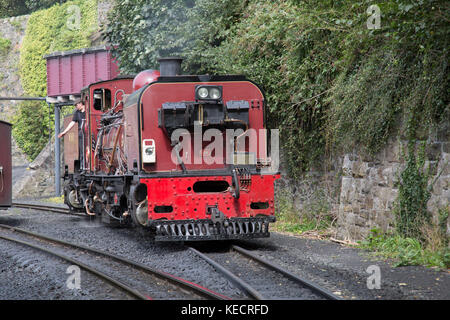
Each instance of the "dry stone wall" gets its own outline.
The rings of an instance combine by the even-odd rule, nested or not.
[[[286,178],[286,172],[281,171],[284,178],[277,182],[277,193],[283,195],[288,196],[299,214],[307,214],[312,205],[318,203],[328,207],[330,214],[335,217],[335,236],[340,239],[355,241],[366,237],[372,228],[376,228],[386,231],[393,230],[394,226],[393,210],[398,196],[398,181],[405,164],[405,158],[407,142],[400,137],[393,137],[381,152],[372,157],[363,156],[357,151],[345,154],[331,161],[324,170],[314,170],[305,175],[300,181],[295,181]],[[450,126],[448,122],[438,130],[433,131],[428,137],[426,144],[426,158],[425,169],[430,169],[433,176],[429,183],[433,183],[428,208],[436,222],[439,210],[449,209],[450,197],[449,185],[450,181]],[[447,225],[447,234],[450,235],[450,218]]]

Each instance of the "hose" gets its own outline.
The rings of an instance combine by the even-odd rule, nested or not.
[[[232,172],[232,179],[234,186],[234,190],[233,197],[237,199],[240,197],[240,190],[239,181],[237,175],[236,169],[233,169]]]

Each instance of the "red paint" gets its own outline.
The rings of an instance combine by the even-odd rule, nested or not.
[[[45,56],[47,63],[47,96],[51,97],[55,96],[70,95],[79,95],[82,88],[96,82],[109,80],[114,78],[120,73],[117,65],[113,60],[109,51],[105,48],[92,48],[90,49],[83,49],[64,52],[58,52]]]
[[[136,91],[148,84],[153,82],[157,80],[157,79],[160,75],[160,72],[156,70],[150,69],[149,70],[145,70],[141,72],[134,78],[133,83],[133,91]]]
[[[96,141],[98,133],[98,124],[104,111],[94,109],[94,99],[92,99],[95,90],[100,89],[109,90],[111,95],[111,107],[113,107],[116,102],[115,97],[117,90],[123,90],[126,94],[130,94],[132,91],[132,83],[133,79],[129,78],[122,79],[118,79],[96,83],[92,84],[89,88],[89,94],[90,98],[87,104],[88,120],[88,126],[91,139],[88,141]],[[95,170],[106,171],[105,163],[101,162],[95,161],[93,152],[91,152],[90,157],[85,158],[90,160],[88,166],[92,172]],[[118,92],[117,97],[118,101],[122,101],[123,97],[121,92]],[[123,110],[123,103],[121,102],[116,109],[116,111]],[[122,139],[121,138],[118,145],[122,145]],[[92,145],[90,150],[94,149]],[[112,138],[115,135],[111,135]]]
[[[206,219],[211,217],[205,213],[207,206],[213,206],[218,205],[218,209],[225,214],[228,218],[235,217],[252,217],[258,215],[274,215],[274,181],[280,177],[279,175],[253,175],[251,185],[248,192],[241,191],[239,199],[233,198],[231,192],[211,193],[195,193],[193,190],[194,183],[198,181],[206,181],[217,180],[226,181],[231,185],[232,180],[231,176],[188,177],[172,178],[155,178],[141,179],[140,182],[147,185],[148,197],[149,219],[159,219],[163,218],[171,220],[198,219]],[[250,209],[251,202],[269,202],[269,208],[265,209]],[[155,206],[173,206],[173,211],[169,213],[158,213],[154,212]]]
[[[11,146],[11,124],[0,120],[0,165],[1,169],[0,178],[0,209],[4,209],[11,206],[12,202],[12,169]]]
[[[141,183],[147,184],[148,194],[148,210],[149,218],[154,220],[161,219],[177,220],[196,219],[208,219],[212,218],[207,213],[207,207],[215,206],[229,218],[236,217],[246,218],[261,215],[271,216],[275,215],[274,204],[274,180],[279,178],[279,175],[252,175],[251,184],[247,191],[241,190],[239,199],[235,199],[230,191],[198,193],[193,191],[194,182],[211,180],[226,181],[231,186],[233,177],[229,176],[219,176],[168,178],[154,178],[140,179]],[[158,111],[165,102],[195,101],[195,87],[199,85],[214,85],[223,87],[223,101],[224,105],[231,100],[245,100],[249,102],[249,129],[259,130],[264,128],[264,96],[258,87],[249,81],[226,81],[224,82],[204,82],[154,83],[147,87],[142,94],[139,112],[143,117],[140,123],[141,135],[142,140],[154,138],[156,151],[156,163],[143,165],[143,170],[149,173],[181,171],[181,167],[173,162],[171,158],[172,147],[166,132],[158,126]],[[196,170],[201,170],[205,172],[212,169],[224,169],[227,164],[195,164],[192,155],[191,164],[185,163],[187,171]],[[246,147],[245,151],[255,152],[258,158],[267,158],[265,137],[261,142]],[[251,209],[251,202],[268,202],[268,209]],[[155,206],[172,207],[174,211],[162,213],[155,212]],[[194,137],[191,132],[192,146],[189,154],[194,155]],[[202,151],[211,142],[205,140],[202,147]]]
[[[158,111],[165,102],[195,101],[195,87],[198,85],[214,85],[223,87],[223,98],[224,106],[230,100],[247,100],[251,106],[253,101],[254,107],[250,107],[249,114],[249,129],[259,130],[264,128],[263,94],[257,86],[247,81],[229,82],[211,82],[199,83],[201,82],[177,83],[154,83],[144,90],[141,100],[141,104],[139,112],[143,114],[144,122],[142,125],[142,118],[140,125],[142,132],[142,140],[149,139],[155,139],[156,155],[156,163],[143,165],[143,170],[147,172],[170,171],[181,171],[181,168],[174,163],[171,158],[172,147],[171,142],[167,136],[165,131],[158,127]],[[226,164],[214,164],[210,165],[194,163],[194,136],[191,134],[192,147],[189,153],[191,156],[191,164],[186,163],[187,170],[198,170],[217,169],[224,168]],[[246,151],[255,152],[259,158],[266,156],[265,142],[254,145],[247,146]],[[202,149],[210,143],[209,141],[204,141]],[[225,152],[225,139],[224,137],[224,154]]]

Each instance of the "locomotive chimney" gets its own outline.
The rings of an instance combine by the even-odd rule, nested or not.
[[[181,74],[181,64],[183,60],[182,58],[178,57],[166,57],[158,59],[158,60],[160,64],[160,72],[161,76],[176,76]]]

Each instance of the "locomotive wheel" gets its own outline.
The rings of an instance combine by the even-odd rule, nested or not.
[[[84,205],[80,202],[79,201],[79,197],[77,197],[77,192],[75,188],[71,187],[69,187],[65,194],[65,202],[68,206],[70,211],[73,212],[85,212]]]
[[[140,227],[145,227],[147,223],[148,219],[148,207],[147,200],[145,200],[137,204],[133,204],[132,209],[131,216],[134,223],[136,225]]]
[[[153,241],[153,236],[150,228],[147,227],[148,219],[147,199],[142,202],[137,204],[133,203],[132,205],[131,216],[136,232],[140,235],[144,237],[148,240]]]

